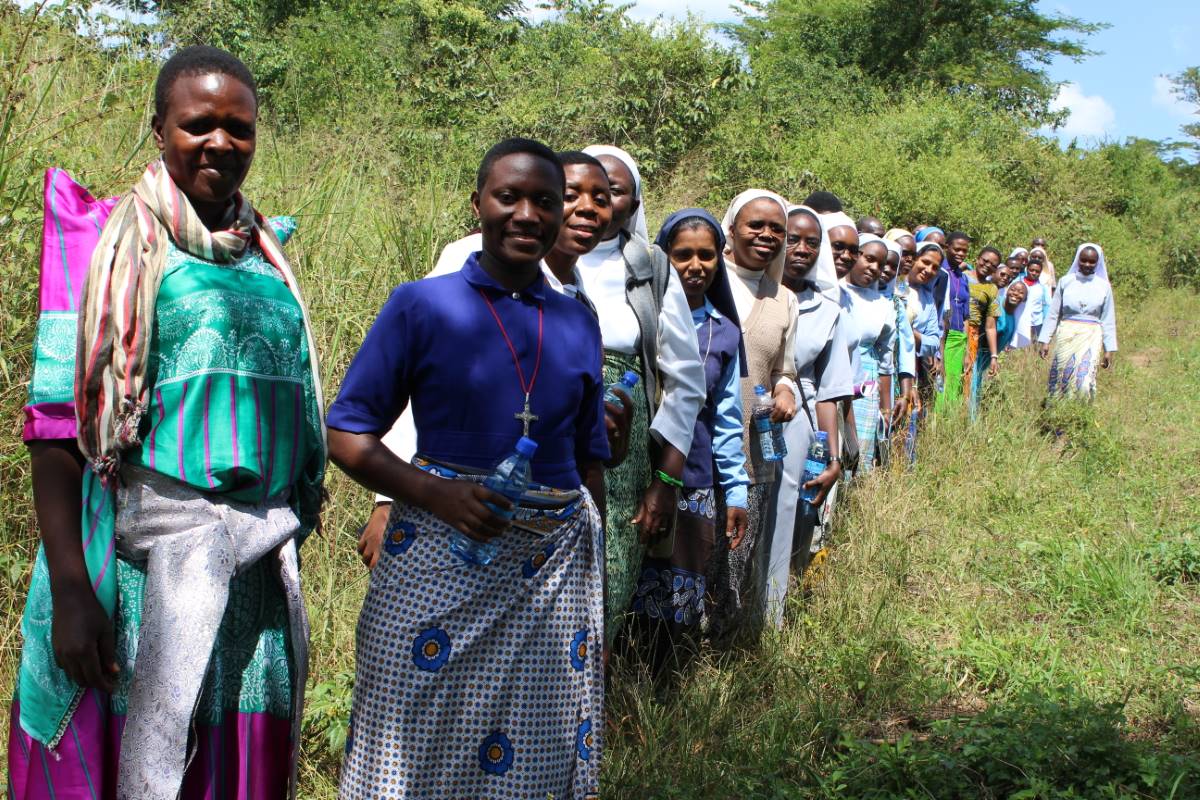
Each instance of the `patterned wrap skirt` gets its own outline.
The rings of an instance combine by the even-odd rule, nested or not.
[[[706,572],[713,553],[715,533],[715,492],[709,488],[686,488],[680,493],[676,523],[671,551],[666,557],[646,555],[632,604],[639,641],[649,653],[656,675],[667,669],[682,667],[694,652],[705,613],[707,586]],[[724,518],[720,526],[724,535]]]
[[[599,514],[585,491],[538,533],[515,525],[499,537],[499,553],[487,567],[467,564],[449,550],[452,528],[426,511],[404,504],[394,504],[385,532],[383,557],[372,571],[356,634],[356,674],[351,721],[339,792],[343,800],[376,800],[380,798],[486,798],[490,800],[583,799],[596,796],[604,725],[602,648],[602,543]]]
[[[1067,319],[1062,321],[1055,332],[1055,343],[1049,372],[1047,393],[1049,399],[1068,398],[1091,400],[1095,397],[1097,374],[1103,351],[1103,333],[1101,323],[1092,320],[1076,319]]]
[[[148,769],[153,785],[118,788],[118,772],[129,772],[131,764],[121,759],[123,740],[128,748],[139,672],[158,660],[166,663],[156,671],[172,684],[151,684],[149,712],[141,727],[157,728],[148,746],[136,747],[135,760],[154,760],[184,768],[178,796],[183,800],[213,800],[238,797],[282,800],[289,795],[299,718],[297,688],[304,685],[304,664],[297,665],[296,642],[307,645],[307,622],[290,615],[289,591],[298,602],[299,578],[294,548],[289,548],[286,564],[269,554],[238,570],[228,583],[228,593],[211,646],[195,631],[199,613],[162,633],[149,630],[152,610],[196,592],[191,580],[152,575],[147,561],[131,558],[120,548],[114,554],[116,599],[113,618],[115,657],[119,669],[113,694],[88,689],[68,716],[61,739],[51,749],[29,736],[19,723],[22,707],[14,700],[9,730],[7,798],[16,800],[145,798],[176,795],[170,769]],[[187,524],[222,517],[256,526],[266,510],[235,503],[211,502],[190,488],[161,477],[160,486],[173,487],[164,498],[154,498],[156,514],[142,495],[135,516],[141,523],[156,517],[180,529],[181,545],[199,554],[206,549],[187,547]],[[31,592],[26,610],[27,648],[41,641],[27,625],[49,623],[52,607],[49,593]],[[187,742],[168,748],[167,712],[181,703],[192,714],[183,735]],[[203,676],[195,706],[174,682],[196,665]],[[35,566],[35,585],[48,584],[45,559],[40,554]],[[105,492],[98,516],[113,516],[111,493]],[[129,480],[118,494],[129,495],[141,484]],[[211,527],[199,529],[198,535],[213,536]],[[228,560],[203,558],[204,565]],[[223,535],[233,539],[228,526],[222,525]]]
[[[632,389],[634,408],[627,457],[620,465],[605,472],[607,513],[607,526],[605,532],[605,569],[606,573],[605,632],[606,643],[611,645],[623,623],[638,583],[645,547],[640,541],[638,529],[629,522],[636,514],[643,494],[651,480],[651,466],[649,454],[649,418],[643,380]],[[644,377],[640,357],[611,351],[604,351],[603,378],[606,385],[619,381],[627,370]]]
[[[747,533],[736,548],[730,548],[730,539],[723,533],[716,537],[708,571],[710,601],[707,613],[707,636],[716,646],[723,647],[743,638],[753,640],[761,629],[765,600],[766,570],[770,547],[768,526],[771,520],[770,506],[773,482],[750,484],[747,494]],[[716,519],[726,520],[726,509],[722,497],[716,505]]]
[[[876,445],[880,438],[881,430],[880,405],[878,375],[870,368],[866,378],[860,387],[860,395],[853,400],[856,430],[860,451],[860,457],[857,472],[866,475],[874,468]],[[864,358],[864,367],[868,366]]]

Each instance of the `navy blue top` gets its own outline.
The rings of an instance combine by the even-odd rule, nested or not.
[[[697,419],[691,448],[687,456],[682,478],[686,487],[710,487],[714,481],[714,467],[713,431],[719,408],[724,380],[730,377],[737,365],[741,341],[740,330],[735,322],[722,316],[713,316],[700,310],[692,312],[694,317],[701,315],[705,318],[697,327],[697,335],[700,352],[707,354],[704,364],[706,387],[706,402]],[[739,418],[737,443],[740,453],[742,428]],[[741,400],[739,391],[736,397],[739,412]]]
[[[515,295],[499,286],[480,266],[477,253],[471,255],[460,272],[400,285],[393,290],[351,364],[327,418],[328,427],[354,433],[385,434],[411,401],[419,452],[433,460],[488,470],[511,453],[522,432],[522,423],[513,416],[523,409],[524,397],[513,356],[481,292],[491,300],[517,352],[527,382],[536,364],[539,304],[544,307],[542,361],[530,401],[531,412],[538,416],[529,433],[539,446],[532,463],[533,480],[562,490],[580,487],[579,462],[607,460],[610,456],[603,411],[602,346],[598,322],[580,302],[547,289],[543,275]]]

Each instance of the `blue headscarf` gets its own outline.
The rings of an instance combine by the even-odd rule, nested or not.
[[[731,320],[740,331],[741,327],[723,255],[726,244],[726,237],[718,221],[706,210],[698,208],[687,208],[673,213],[665,220],[653,243],[665,254],[669,254],[671,237],[676,227],[687,219],[698,218],[704,221],[711,229],[716,237],[717,253],[717,269],[713,282],[706,291],[705,297],[721,315]],[[739,357],[744,378],[748,364],[743,342],[739,340]]]
[[[939,233],[945,236],[945,232],[940,228],[935,226],[931,226],[923,229],[916,234],[914,238],[917,243],[923,242],[927,238],[934,233]]]

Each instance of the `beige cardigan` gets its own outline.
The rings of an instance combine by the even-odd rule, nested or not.
[[[756,438],[751,432],[751,416],[755,400],[754,386],[763,384],[771,391],[782,376],[795,381],[794,340],[798,312],[794,293],[784,287],[769,273],[762,276],[752,310],[747,319],[740,321],[747,360],[747,376],[741,380],[744,425],[743,448],[751,484],[768,483],[775,481],[775,465],[764,461]],[[726,260],[732,271],[731,282],[742,283],[733,290],[745,291],[747,287],[739,275],[745,272],[732,263],[727,253]]]

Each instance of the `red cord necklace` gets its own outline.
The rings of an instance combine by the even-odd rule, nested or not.
[[[523,435],[528,438],[531,423],[540,419],[537,415],[531,413],[530,404],[530,399],[540,368],[543,337],[543,306],[538,304],[538,331],[537,348],[534,368],[527,385],[517,352],[492,302],[483,290],[479,289],[479,293],[487,305],[503,336],[513,358],[521,388],[524,393],[524,406],[521,412],[514,414],[514,418],[522,422],[523,426]]]

